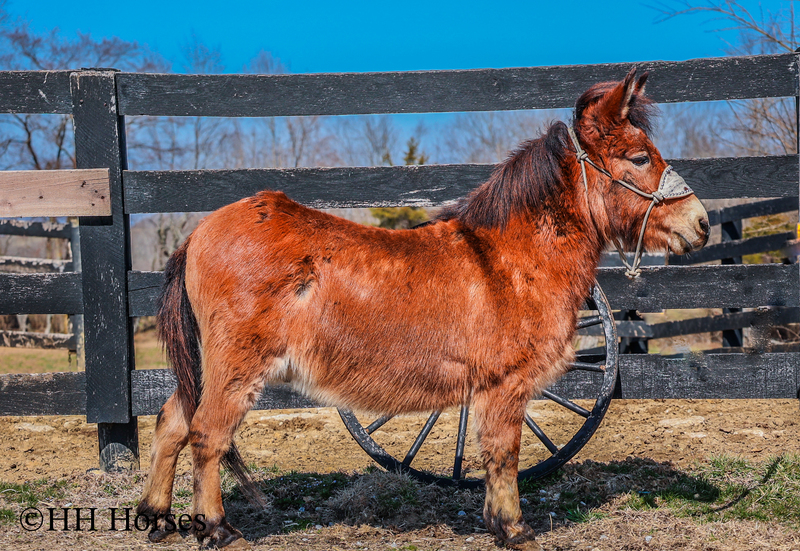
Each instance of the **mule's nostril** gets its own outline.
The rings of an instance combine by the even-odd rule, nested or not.
[[[708,234],[710,228],[708,219],[704,218],[699,219],[699,224],[701,229],[704,233]]]

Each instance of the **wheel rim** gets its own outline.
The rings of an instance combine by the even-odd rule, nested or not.
[[[594,386],[599,386],[599,391],[593,407],[589,410],[549,390],[543,391],[542,396],[584,418],[584,422],[567,443],[558,448],[525,410],[525,425],[550,453],[550,457],[519,471],[519,480],[541,478],[555,471],[577,454],[589,440],[599,426],[609,406],[617,380],[618,366],[618,352],[616,328],[608,301],[599,285],[595,284],[587,301],[588,308],[598,313],[579,319],[578,329],[601,325],[601,333],[605,341],[603,347],[579,353],[570,371],[590,374]],[[411,464],[442,412],[434,411],[429,417],[403,460],[399,460],[386,451],[371,435],[389,421],[392,417],[381,417],[366,425],[362,424],[352,411],[339,409],[339,413],[348,431],[370,457],[387,470],[403,472],[426,483],[473,488],[483,485],[483,479],[463,477],[462,469],[469,411],[469,406],[461,406],[453,467],[451,476],[438,475],[413,468]]]

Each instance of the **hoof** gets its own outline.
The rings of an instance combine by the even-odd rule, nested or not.
[[[251,544],[241,536],[231,540],[219,541],[215,543],[210,540],[205,542],[200,548],[204,550],[209,549],[219,549],[223,548],[227,551],[242,551],[251,550],[252,548]]]
[[[234,528],[223,518],[216,526],[208,526],[202,535],[199,532],[196,536],[201,545],[201,549],[216,549],[225,548],[229,550],[238,550],[251,549],[250,543],[246,541],[238,530]]]
[[[510,540],[503,542],[508,549],[514,549],[520,551],[542,551],[542,547],[537,541],[533,539],[524,540],[517,542]]]
[[[163,530],[155,529],[149,533],[148,538],[152,543],[178,543],[183,542],[184,538],[178,531],[171,530]]]
[[[239,550],[243,551],[252,549],[251,545],[248,541],[243,538],[239,538],[227,546],[225,550]]]
[[[505,542],[505,546],[510,549],[521,551],[542,551],[543,549],[539,543],[532,539],[526,540],[519,543],[514,543],[510,541]]]
[[[489,526],[491,531],[495,536],[500,544],[511,549],[526,551],[538,551],[542,549],[540,545],[535,540],[535,532],[526,523],[522,522],[511,524],[504,524],[497,519],[496,522]]]

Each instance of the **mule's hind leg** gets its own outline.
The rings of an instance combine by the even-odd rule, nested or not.
[[[189,427],[176,391],[167,401],[158,414],[155,433],[151,453],[151,464],[141,500],[137,508],[137,514],[142,514],[151,519],[151,530],[149,537],[151,541],[156,542],[172,539],[176,532],[175,523],[167,520],[171,510],[172,493],[176,466],[179,455],[188,442]]]
[[[226,354],[217,348],[213,354],[208,352],[204,358],[203,391],[198,408],[190,425],[189,440],[192,449],[194,481],[193,511],[195,520],[192,531],[199,541],[209,547],[225,547],[240,539],[240,545],[246,545],[241,533],[227,522],[222,502],[220,482],[220,462],[231,447],[235,432],[247,412],[252,406],[263,386],[264,374],[259,361],[253,358],[234,357],[235,353]]]
[[[510,547],[533,550],[541,548],[534,541],[534,532],[523,520],[520,507],[517,481],[522,422],[527,399],[511,381],[501,386],[487,391],[476,393],[473,399],[475,408],[476,424],[486,476],[486,495],[483,515],[486,528],[497,538]]]

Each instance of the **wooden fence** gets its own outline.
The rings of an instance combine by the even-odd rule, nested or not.
[[[132,340],[132,317],[153,315],[162,273],[130,271],[130,214],[209,211],[266,188],[278,189],[311,207],[436,206],[464,195],[490,175],[492,165],[474,165],[170,171],[131,171],[126,169],[125,116],[268,116],[477,111],[572,107],[577,97],[595,82],[621,79],[632,66],[628,63],[559,67],[393,73],[293,75],[175,75],[122,73],[109,70],[0,72],[0,112],[73,114],[78,169],[106,168],[106,190],[89,194],[99,212],[68,212],[80,215],[79,273],[0,274],[0,313],[63,313],[84,315],[84,372],[0,376],[0,415],[85,414],[88,422],[98,422],[101,467],[110,469],[138,464],[137,416],[155,414],[174,388],[174,379],[168,370],[135,370]],[[800,298],[800,275],[797,264],[683,266],[673,263],[647,269],[637,281],[629,282],[620,267],[601,268],[598,277],[613,308],[624,312],[692,308],[767,308],[759,319],[769,324],[796,321]],[[800,355],[797,351],[733,350],[727,352],[673,357],[639,353],[621,356],[619,395],[628,398],[784,398],[796,396],[800,382]],[[799,96],[798,54],[783,54],[635,64],[651,73],[647,92],[657,103]],[[798,155],[669,160],[702,199],[774,198],[796,210],[800,186]],[[265,390],[256,408],[316,407],[308,400],[280,387]],[[757,312],[732,312],[712,321],[719,330],[736,329],[754,322]],[[679,330],[674,326],[645,326],[632,322],[629,336],[647,339]],[[698,255],[740,256],[754,244],[736,240]],[[743,218],[759,204],[733,214],[728,210],[712,213],[712,221],[723,224]],[[6,200],[7,190],[0,183],[0,216],[25,216]],[[82,192],[85,173],[68,177],[76,194]]]
[[[74,315],[70,317],[71,333],[56,333],[49,330],[42,332],[27,331],[27,314],[16,314],[20,326],[18,331],[0,330],[0,347],[17,347],[51,349],[65,349],[77,353],[80,332],[80,316]],[[72,243],[73,235],[77,236],[77,229],[69,223],[41,222],[22,220],[0,221],[0,236],[12,236],[28,238],[39,238],[70,241],[70,248],[74,248]],[[2,255],[0,259],[0,273],[61,273],[74,271],[74,264],[71,256],[62,260],[56,259],[23,257]],[[50,323],[48,318],[48,328]]]

